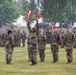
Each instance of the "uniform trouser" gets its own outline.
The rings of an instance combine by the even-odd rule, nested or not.
[[[23,47],[25,47],[25,40],[22,40]]]
[[[12,56],[13,50],[11,49],[6,49],[6,62],[11,62],[12,60]]]
[[[61,42],[61,48],[64,48],[64,42]]]
[[[72,62],[73,60],[73,56],[72,52],[73,54],[73,49],[68,49],[70,48],[66,49],[66,53],[67,59],[68,62]]]
[[[57,45],[55,46],[51,46],[51,50],[53,59],[54,62],[58,61],[58,55],[59,49]]]
[[[20,47],[20,45],[21,41],[17,39],[16,42],[16,46]]]
[[[30,61],[31,56],[30,55],[31,51],[30,53],[29,45],[28,48],[28,57]]]
[[[45,50],[43,50],[39,49],[39,56],[41,61],[44,61],[45,57]]]
[[[32,63],[33,64],[37,64],[37,57],[38,51],[30,51],[30,59]]]

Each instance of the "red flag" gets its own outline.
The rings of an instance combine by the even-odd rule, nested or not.
[[[41,16],[40,11],[37,15],[38,20]]]
[[[31,9],[28,14],[28,20],[29,20],[33,13],[33,11]]]

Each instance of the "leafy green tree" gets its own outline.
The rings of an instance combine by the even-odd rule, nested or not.
[[[13,0],[0,0],[0,24],[1,26],[7,23],[11,23],[11,22],[15,21],[15,20],[19,15],[17,11],[16,6],[14,4]]]
[[[67,4],[67,0],[43,0],[42,5],[42,9],[43,7],[42,11],[42,15],[44,19],[48,19],[52,18],[54,22],[58,21],[62,21],[64,10]]]
[[[37,19],[36,18],[38,9],[37,8],[37,4],[36,6],[35,0],[29,0],[29,2],[26,0],[18,0],[17,4],[18,8],[19,11],[21,15],[25,16],[25,19],[27,19],[27,16],[30,10],[32,10],[34,12],[32,18],[31,16],[31,20]]]

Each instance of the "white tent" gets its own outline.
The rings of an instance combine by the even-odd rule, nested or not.
[[[19,26],[17,27],[25,26],[26,28],[26,24],[27,24],[25,20],[24,21],[24,16],[20,15],[20,17],[16,20],[17,21],[12,24],[15,26]]]

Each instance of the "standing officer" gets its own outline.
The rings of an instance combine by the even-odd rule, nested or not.
[[[41,62],[44,62],[45,56],[45,51],[46,41],[46,37],[43,30],[41,30],[38,36],[38,46],[39,54]]]
[[[53,61],[54,63],[58,61],[58,56],[59,48],[58,44],[60,40],[60,36],[59,38],[60,35],[58,31],[57,32],[57,28],[54,28],[54,32],[52,33],[52,37],[51,50],[53,58]]]
[[[73,46],[74,38],[74,34],[70,31],[72,30],[67,30],[66,34],[65,35],[65,47],[67,59],[67,63],[71,63],[73,60]]]
[[[29,33],[30,33],[29,36],[29,47],[30,55],[30,59],[32,63],[31,65],[36,65],[37,63],[37,56],[38,52],[37,47],[37,41],[38,43],[37,38],[37,29],[35,27],[31,29],[31,27],[29,23],[29,21],[27,22]]]
[[[65,31],[61,32],[60,36],[60,40],[61,48],[64,48],[64,41],[65,39],[64,32]]]
[[[5,45],[6,57],[6,63],[9,64],[11,63],[13,50],[14,42],[13,43],[14,37],[13,39],[12,31],[10,30],[8,30],[5,40]]]

